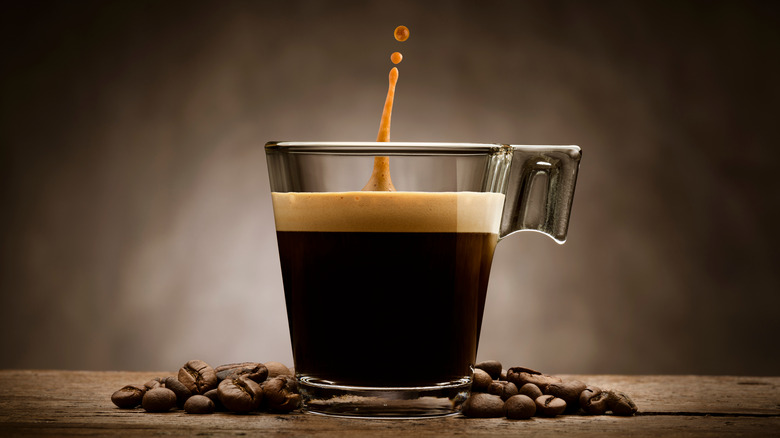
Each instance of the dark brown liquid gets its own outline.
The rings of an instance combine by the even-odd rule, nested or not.
[[[301,375],[331,381],[337,384],[360,386],[418,386],[450,381],[468,376],[475,359],[489,273],[497,236],[489,233],[421,233],[277,232],[296,372]]]

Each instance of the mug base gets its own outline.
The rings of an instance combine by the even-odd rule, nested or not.
[[[462,404],[470,393],[471,379],[467,377],[453,381],[428,386],[408,387],[365,387],[340,385],[304,376],[298,376],[299,389],[303,399],[303,406],[305,411],[329,416],[397,419],[408,418],[438,417],[458,414]]]

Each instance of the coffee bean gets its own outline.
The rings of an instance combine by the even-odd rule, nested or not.
[[[169,389],[162,387],[159,387],[147,390],[142,399],[142,407],[148,412],[166,412],[176,407],[177,401],[175,393]]]
[[[575,410],[578,407],[580,394],[587,388],[586,384],[577,380],[567,380],[560,382],[555,382],[548,385],[544,393],[563,399],[569,407]]]
[[[257,363],[255,367],[243,369],[239,374],[245,374],[249,376],[249,378],[258,383],[263,383],[267,378],[269,373],[267,367],[261,363]],[[290,373],[290,377],[293,377],[294,375],[291,369],[287,369]]]
[[[193,414],[208,414],[212,413],[215,409],[215,405],[211,399],[203,395],[194,395],[188,399],[184,405],[184,409],[186,413]]]
[[[240,366],[232,369],[227,372],[225,378],[233,378],[241,375],[245,375],[249,378],[257,383],[261,383],[265,381],[268,375],[268,369],[264,364],[258,363]]]
[[[218,392],[219,394],[218,388],[217,388],[210,390],[203,394],[205,396],[212,400],[215,406],[215,410],[220,410],[224,408],[220,402]]]
[[[502,364],[495,360],[484,361],[476,364],[474,368],[480,369],[484,371],[489,374],[491,378],[495,380],[499,378],[501,374],[502,368]]]
[[[177,400],[177,405],[180,407],[184,406],[185,402],[189,399],[192,394],[190,390],[174,376],[169,376],[163,381],[165,388],[172,390],[176,394]]]
[[[147,389],[143,386],[137,385],[127,385],[112,394],[111,399],[112,401],[117,407],[125,409],[135,408],[141,404],[143,396]]]
[[[532,383],[526,383],[519,388],[518,393],[522,394],[527,396],[533,400],[535,400],[543,395],[543,394],[539,387]]]
[[[533,399],[525,395],[519,394],[508,398],[505,402],[506,417],[509,419],[527,419],[532,417],[536,412],[536,404]]]
[[[221,381],[228,377],[231,372],[237,369],[248,367],[253,367],[259,363],[253,362],[242,362],[240,363],[234,363],[221,365],[215,368],[214,369],[216,376],[217,374],[218,381],[222,382]]]
[[[298,386],[295,378],[288,376],[279,376],[274,378],[267,380],[262,387],[264,397],[267,405],[270,410],[282,412],[288,412],[297,409],[301,404],[301,397],[298,393]]]
[[[284,375],[292,377],[295,376],[290,369],[282,363],[276,362],[267,362],[263,364],[267,369],[268,373],[267,377],[268,379]]]
[[[588,391],[594,395],[603,392],[600,387],[595,386],[591,385],[587,385],[583,392]]]
[[[518,394],[518,390],[515,384],[510,382],[500,381],[495,381],[490,384],[488,388],[487,393],[499,396],[502,400],[506,400],[511,397]]]
[[[495,418],[505,416],[504,407],[504,401],[499,397],[494,395],[483,393],[472,393],[468,399],[464,403],[462,407],[462,412],[465,416],[477,418]]]
[[[517,387],[514,383],[510,382],[506,382],[503,393],[499,396],[504,400],[508,400],[507,399],[519,394],[519,391]]]
[[[543,374],[537,371],[521,367],[513,367],[508,370],[507,380],[515,384],[518,388],[527,383],[532,383],[539,387],[544,392],[549,384],[563,382],[559,377],[551,376]]]
[[[179,371],[178,376],[178,380],[186,386],[190,390],[192,394],[202,394],[213,388],[217,387],[218,382],[215,371],[208,364],[201,360],[191,360],[184,365]]]
[[[589,387],[582,392],[579,398],[579,405],[585,413],[592,415],[603,415],[608,409],[608,392],[602,391],[601,389],[594,387]]]
[[[535,400],[538,414],[542,416],[553,417],[563,413],[567,406],[565,401],[552,395],[543,395]]]
[[[492,382],[492,379],[488,373],[480,369],[475,369],[473,374],[472,387],[472,392],[486,392],[489,386]]]
[[[506,369],[502,369],[501,374],[500,372],[499,380],[503,381],[507,381],[507,371]]]
[[[228,410],[239,413],[249,412],[258,409],[263,399],[263,393],[260,385],[244,375],[223,380],[218,387],[218,394],[221,404]]]
[[[485,391],[489,394],[496,395],[500,396],[503,392],[503,388],[506,383],[508,383],[509,382],[493,381],[488,387],[487,391]]]
[[[156,377],[143,384],[147,391],[148,390],[156,388],[162,386],[162,380],[160,377]]]
[[[626,416],[631,416],[637,412],[637,407],[631,399],[624,393],[616,391],[609,391],[607,398],[607,404],[609,408],[615,415]]]

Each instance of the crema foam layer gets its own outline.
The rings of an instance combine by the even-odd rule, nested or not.
[[[353,192],[319,193],[311,192],[271,193],[277,231],[373,232],[448,232],[491,233],[498,234],[505,195],[498,193],[464,192],[401,192],[357,191]]]

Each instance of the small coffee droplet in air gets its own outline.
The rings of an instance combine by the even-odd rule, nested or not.
[[[401,53],[399,52],[393,52],[391,56],[391,60],[394,64],[398,64],[402,61],[403,57]]]
[[[394,32],[395,39],[402,42],[408,39],[410,34],[409,29],[405,26],[402,25],[397,27]]]

